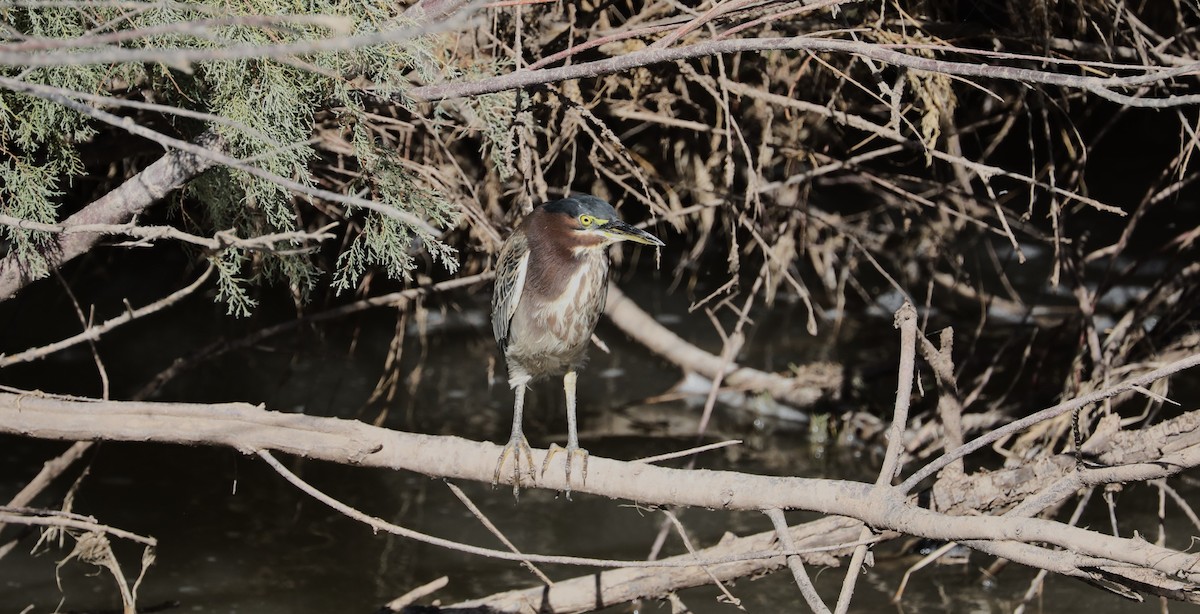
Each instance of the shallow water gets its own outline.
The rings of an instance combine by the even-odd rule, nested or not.
[[[130,443],[103,443],[92,449],[73,509],[113,526],[158,538],[157,560],[138,591],[141,606],[170,606],[167,611],[283,613],[368,612],[415,587],[447,574],[451,583],[435,596],[446,604],[538,583],[517,564],[462,554],[372,531],[298,492],[257,459],[230,450]],[[367,403],[397,323],[394,311],[378,310],[228,354],[174,379],[161,393],[160,400],[261,402],[274,409],[360,419],[403,430],[502,441],[510,426],[511,395],[498,372],[488,379],[488,359],[495,356],[482,290],[475,296],[461,294],[433,306],[423,338],[410,319],[400,371],[405,377],[421,364],[421,377],[411,393],[403,380],[393,403]],[[700,407],[679,401],[646,405],[644,399],[667,392],[680,374],[605,324],[598,332],[614,353],[595,352],[579,383],[582,444],[597,456],[633,458],[689,447]],[[549,492],[527,491],[517,503],[506,488],[458,483],[487,516],[525,552],[637,559],[646,557],[662,516],[618,502],[577,493],[570,502]],[[405,473],[286,458],[286,464],[310,483],[356,508],[409,528],[491,548],[499,545],[440,481]],[[852,612],[1011,612],[1035,573],[1015,565],[986,580],[979,571],[992,561],[976,555],[968,565],[932,567],[913,576],[900,606],[887,604],[905,568],[916,559],[888,547],[860,580]],[[782,304],[757,315],[742,362],[773,371],[817,359],[841,359],[873,374],[877,396],[884,410],[894,386],[894,332],[885,309],[844,324],[836,342],[804,335],[804,308]],[[869,449],[827,448],[807,443],[806,426],[719,407],[708,439],[739,438],[744,445],[702,455],[699,466],[762,473],[873,480],[879,458]],[[251,331],[287,309],[268,305],[249,323],[224,318],[205,297],[195,297],[145,326],[116,334],[99,344],[119,399],[172,360],[161,339],[197,346],[215,335]],[[36,537],[30,533],[0,564],[0,612],[98,611],[120,607],[111,579],[78,562],[66,563],[56,579],[55,564],[69,551],[47,547],[31,555]],[[81,350],[0,374],[0,382],[97,395],[91,353]],[[684,297],[664,294],[649,275],[625,283],[640,302],[677,332],[712,350],[720,345],[707,317],[688,313]],[[1158,603],[1136,605],[1072,580],[1052,577],[1032,612],[1159,612]],[[6,500],[67,444],[5,437],[0,439],[0,499]],[[746,535],[770,528],[761,514],[681,510],[680,517],[698,548],[713,544],[727,531]],[[751,613],[802,609],[797,591],[786,571],[738,583],[730,589]],[[525,429],[535,447],[563,440],[562,392],[555,382],[544,382],[530,394]],[[1129,527],[1156,536],[1156,492],[1133,486],[1119,495],[1119,508]],[[730,612],[711,587],[679,594],[695,613]],[[814,581],[828,601],[835,599],[842,571],[818,570]],[[76,468],[35,504],[53,507],[79,472]],[[133,578],[141,549],[119,542],[116,554]],[[0,351],[31,345],[44,331],[8,334]],[[551,566],[544,570],[558,580],[591,571]],[[1195,534],[1172,515],[1169,535]],[[1090,525],[1108,526],[1103,510],[1094,504]],[[669,612],[666,603],[642,603],[641,612]],[[666,555],[684,552],[678,537],[667,539]],[[39,298],[32,292],[17,307],[30,308]],[[1171,612],[1187,612],[1190,606],[1171,604]],[[1184,496],[1200,496],[1194,486]]]

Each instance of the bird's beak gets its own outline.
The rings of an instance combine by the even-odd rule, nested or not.
[[[619,220],[614,219],[601,226],[597,229],[610,238],[616,241],[632,241],[638,243],[660,247],[665,245],[665,243],[653,235]]]

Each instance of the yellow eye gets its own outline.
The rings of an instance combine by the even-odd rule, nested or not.
[[[587,214],[583,214],[578,218],[582,226],[587,227],[591,225],[594,221],[594,217]]]

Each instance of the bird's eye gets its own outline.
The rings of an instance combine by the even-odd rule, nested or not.
[[[578,218],[582,226],[587,227],[591,225],[594,221],[593,216],[587,214],[583,214]]]

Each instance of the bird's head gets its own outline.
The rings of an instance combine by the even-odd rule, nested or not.
[[[628,224],[621,220],[612,205],[598,197],[587,195],[575,195],[542,205],[543,211],[547,214],[558,216],[571,236],[561,238],[581,247],[604,247],[620,241],[629,241],[658,247],[665,246],[664,242],[649,233]]]

